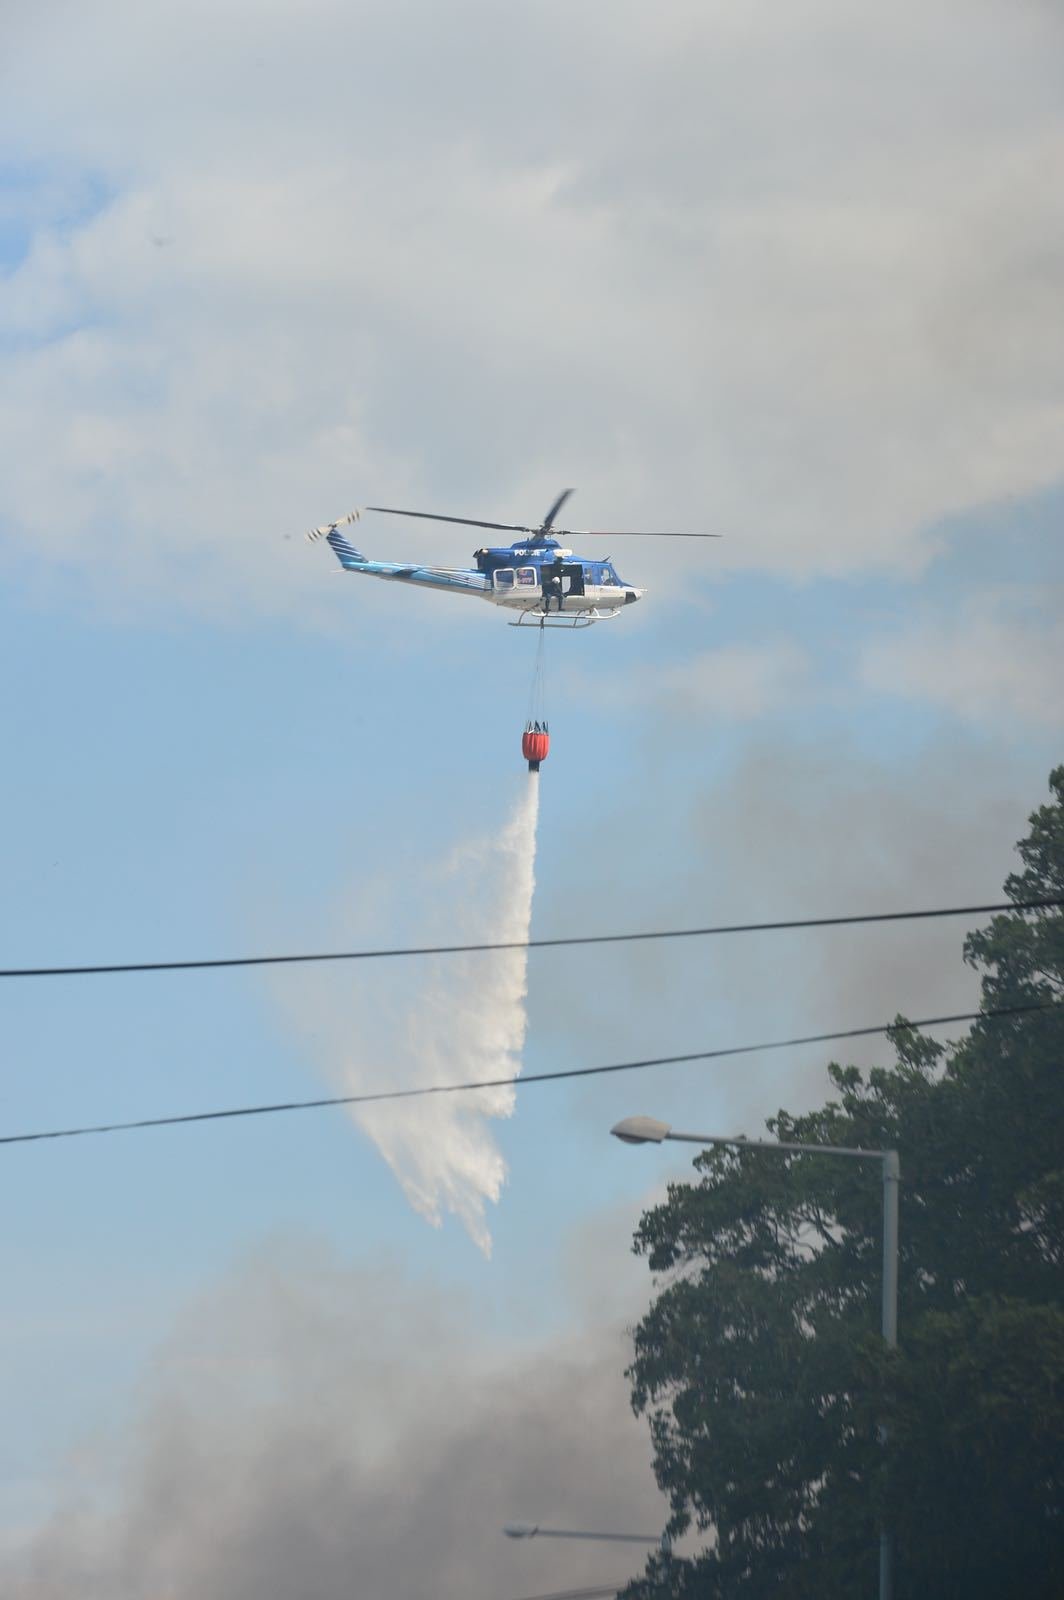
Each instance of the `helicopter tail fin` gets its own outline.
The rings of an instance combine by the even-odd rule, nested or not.
[[[314,542],[324,537],[334,551],[342,566],[349,568],[365,565],[368,559],[350,543],[338,530],[359,519],[360,512],[356,510],[334,522],[314,528],[306,534],[308,541]]]
[[[359,551],[342,535],[334,529],[326,535],[327,541],[343,567],[348,569],[365,565],[368,559]]]

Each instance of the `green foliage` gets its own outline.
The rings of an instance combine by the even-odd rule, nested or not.
[[[670,1497],[674,1534],[693,1528],[707,1534],[705,1553],[692,1561],[655,1557],[628,1593],[632,1600],[672,1596],[833,1599],[874,1593],[878,1528],[885,1518],[898,1537],[897,1596],[1057,1598],[1064,1590],[1064,1006],[1007,1018],[980,1018],[964,1041],[946,1050],[899,1021],[890,1036],[895,1062],[864,1074],[851,1066],[829,1067],[835,1097],[807,1116],[778,1113],[768,1126],[780,1140],[899,1150],[901,1161],[899,1350],[887,1351],[879,1334],[882,1231],[880,1170],[876,1162],[717,1147],[697,1158],[698,1183],[671,1185],[666,1202],[642,1217],[634,1246],[665,1279],[634,1337],[633,1405],[649,1415],[659,1484]],[[984,1007],[1064,1000],[1064,914],[1050,908],[1000,915],[965,943],[965,958],[982,971]],[[1050,776],[1053,802],[1036,812],[1005,891],[1013,902],[1064,893],[1064,766]]]

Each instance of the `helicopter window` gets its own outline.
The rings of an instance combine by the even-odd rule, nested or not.
[[[497,569],[494,575],[494,581],[496,588],[508,588],[514,586],[515,576],[514,569],[510,568]]]
[[[532,567],[526,567],[517,570],[517,584],[525,586],[535,586],[538,582],[536,569]]]

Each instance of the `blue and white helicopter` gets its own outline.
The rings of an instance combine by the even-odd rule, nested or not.
[[[524,536],[508,546],[484,547],[474,552],[475,568],[456,568],[376,561],[366,558],[339,530],[361,518],[361,510],[354,510],[338,520],[311,530],[306,536],[311,542],[325,537],[345,571],[478,597],[517,614],[510,624],[579,628],[614,617],[647,591],[624,582],[609,559],[580,557],[560,542],[567,539],[640,537],[632,532],[581,531],[555,528],[555,519],[574,490],[568,488],[560,494],[539,526],[535,527],[379,506],[366,506],[367,511],[516,533]],[[714,534],[657,535],[657,537],[712,538]]]

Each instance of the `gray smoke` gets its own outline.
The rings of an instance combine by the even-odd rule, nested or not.
[[[563,1587],[618,1580],[640,1569],[638,1554],[574,1542],[512,1543],[500,1533],[506,1520],[655,1533],[666,1514],[651,1477],[646,1427],[631,1416],[623,1374],[628,1344],[618,1326],[539,1346],[468,1332],[473,1320],[461,1296],[411,1285],[392,1269],[350,1269],[323,1250],[300,1241],[252,1260],[190,1310],[156,1366],[138,1427],[117,1463],[103,1455],[87,1464],[56,1515],[0,1573],[4,1594],[17,1600],[320,1600],[481,1600],[501,1600]]]
[[[648,829],[645,811],[622,801],[596,819],[595,847],[542,863],[545,874],[565,877],[576,903],[594,907],[593,924],[603,928],[675,927],[999,900],[1030,810],[1042,800],[1046,773],[1034,757],[1013,753],[1007,760],[976,740],[954,738],[882,760],[851,743],[813,744],[774,727],[747,743],[733,766],[702,786],[692,801],[670,793],[668,750],[637,748],[635,760],[660,770],[661,811]],[[557,1037],[577,1062],[606,1062],[853,1027],[893,1019],[965,1011],[978,1004],[978,978],[962,961],[963,934],[984,917],[931,922],[624,946],[582,954],[579,964],[540,955],[530,973],[534,1037]],[[797,1110],[822,1100],[829,1088],[824,1067],[832,1057],[865,1063],[890,1056],[885,1041],[871,1040],[663,1070],[587,1084],[580,1107],[591,1124],[642,1109],[686,1126],[697,1115],[707,1129],[755,1128],[782,1104]],[[668,852],[654,847],[658,833],[669,835]],[[536,931],[556,931],[547,919]]]

